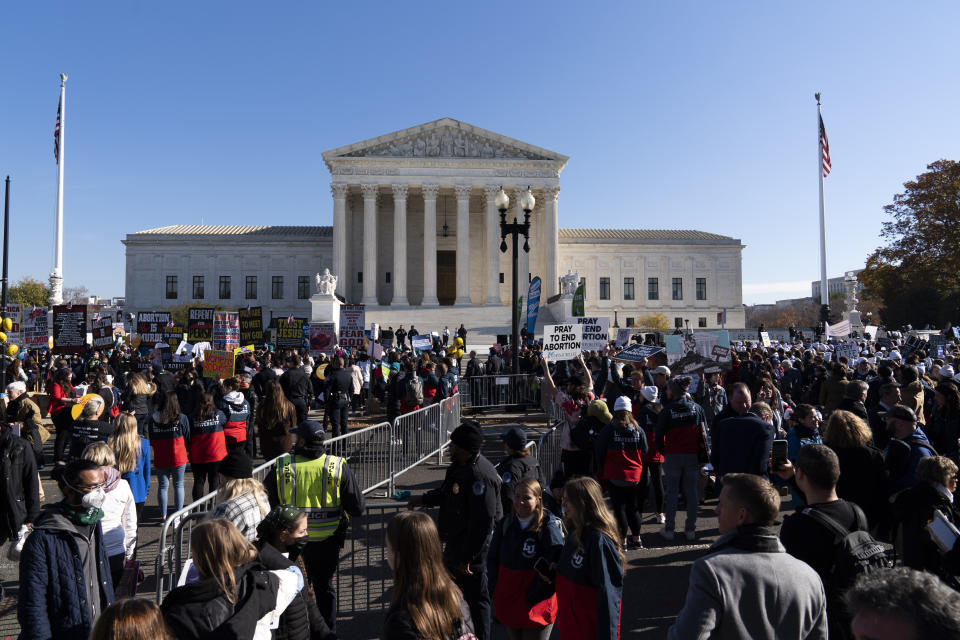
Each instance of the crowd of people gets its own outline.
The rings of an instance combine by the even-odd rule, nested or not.
[[[544,478],[522,426],[502,433],[503,457],[491,462],[482,453],[486,433],[479,422],[467,419],[450,435],[450,464],[441,486],[416,497],[386,526],[385,555],[395,582],[381,637],[399,639],[491,638],[494,620],[505,627],[511,639],[592,638],[620,638],[622,606],[640,594],[624,593],[627,551],[653,544],[698,540],[700,507],[715,498],[720,536],[692,567],[687,598],[668,637],[832,638],[956,637],[960,632],[960,550],[955,532],[960,520],[954,501],[960,457],[960,354],[950,344],[939,358],[915,344],[882,348],[864,339],[855,358],[838,355],[836,345],[799,342],[768,347],[746,344],[734,349],[730,368],[709,374],[673,375],[666,363],[623,359],[616,345],[560,363],[547,363],[532,342],[519,355],[546,403],[554,403],[562,417],[559,467]],[[406,347],[399,329],[381,358],[343,352],[315,359],[304,353],[257,352],[238,355],[235,375],[222,380],[205,377],[199,361],[173,372],[144,356],[123,349],[21,364],[22,375],[11,381],[0,441],[8,501],[0,505],[0,533],[20,554],[19,618],[24,638],[336,638],[337,604],[334,577],[350,521],[364,513],[364,498],[347,460],[326,452],[325,440],[349,432],[350,418],[373,410],[374,398],[389,420],[455,394],[463,380],[502,372],[511,354],[492,348],[483,362],[474,351],[461,363],[466,330],[419,351]],[[136,598],[138,525],[150,517],[161,523],[183,508],[186,465],[194,476],[193,499],[217,492],[208,519],[192,528],[190,564],[160,607]],[[25,390],[35,380],[46,386],[54,432],[52,459],[45,459],[43,443],[50,437],[41,409]],[[61,499],[43,504],[39,478],[48,467],[56,480]],[[257,452],[279,460],[260,482],[252,472]],[[146,514],[143,506],[154,481],[159,512]],[[658,531],[642,535],[647,504]],[[310,408],[323,409],[323,419],[309,420]],[[437,520],[415,509],[438,507]],[[779,522],[788,496],[794,510]]]

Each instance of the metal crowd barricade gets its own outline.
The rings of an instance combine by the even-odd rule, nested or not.
[[[541,381],[535,374],[505,374],[503,375],[477,376],[462,379],[458,387],[460,391],[464,408],[487,408],[513,406],[521,406],[527,408],[540,407]]]
[[[392,427],[391,422],[384,422],[325,440],[326,453],[345,458],[348,465],[356,477],[361,490],[365,496],[378,488],[386,487],[385,492],[392,493],[392,469],[391,465]]]
[[[560,440],[565,422],[561,420],[553,425],[550,429],[541,436],[537,442],[534,453],[537,457],[542,476],[548,483],[552,478],[556,470],[560,468],[561,464],[561,453]]]
[[[339,615],[353,615],[386,610],[390,606],[392,574],[385,557],[385,535],[388,522],[398,513],[406,510],[406,502],[385,502],[367,503],[365,511],[361,517],[352,519],[345,546],[341,551],[340,560],[336,581]]]

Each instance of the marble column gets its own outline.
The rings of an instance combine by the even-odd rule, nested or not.
[[[519,235],[517,239],[518,245],[518,289],[519,295],[523,297],[525,306],[530,280],[530,264],[529,253],[523,250],[524,238]],[[515,195],[512,201],[514,205],[516,218],[517,222],[522,223],[524,219],[524,212],[520,204],[521,197],[528,187],[525,186],[517,186]],[[537,242],[540,237],[536,234],[534,212],[531,211],[530,219],[531,223],[530,238],[530,243]]]
[[[468,185],[455,185],[455,192],[457,201],[456,256],[456,305],[472,305],[470,291],[470,235],[469,212],[470,195],[472,187]]]
[[[486,274],[486,292],[485,305],[501,305],[499,278],[500,255],[499,216],[495,203],[495,197],[499,190],[499,185],[485,185],[485,192],[486,203],[485,218],[486,252],[485,258]]]
[[[378,306],[377,291],[377,201],[379,185],[373,184],[362,184],[361,189],[364,201],[363,248],[363,292],[362,303],[369,306]]]
[[[423,306],[438,306],[437,291],[437,274],[436,225],[436,204],[439,188],[439,184],[423,184],[421,187],[424,200],[424,240],[423,244],[424,250],[423,263],[424,287]]]
[[[347,184],[333,183],[330,188],[334,198],[332,262],[331,270],[337,278],[336,292],[342,296],[346,297],[346,286],[351,280],[347,273],[346,238],[346,199],[349,187]],[[322,269],[326,265],[318,265],[318,269]]]
[[[392,281],[393,285],[393,293],[392,304],[408,306],[407,291],[407,199],[409,184],[393,184],[392,188],[394,200],[394,240]]]
[[[559,293],[558,274],[558,204],[559,186],[545,188],[545,195],[544,202],[545,208],[543,242],[545,242],[545,267],[543,277],[544,300]]]

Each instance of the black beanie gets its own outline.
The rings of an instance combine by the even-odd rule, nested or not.
[[[471,420],[467,420],[451,433],[450,438],[451,442],[473,454],[479,453],[483,443],[483,432],[478,422]]]
[[[252,478],[253,468],[253,464],[251,458],[241,449],[234,449],[220,462],[219,473],[227,477],[237,479]]]

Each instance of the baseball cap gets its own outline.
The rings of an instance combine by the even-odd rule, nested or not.
[[[671,370],[667,367],[662,365],[654,369],[651,373],[654,375],[664,375],[670,378],[671,374]]]
[[[296,427],[290,430],[290,432],[309,441],[323,441],[325,436],[325,432],[322,424],[318,422],[310,420],[305,420],[297,425]]]
[[[518,426],[513,426],[501,435],[501,438],[509,448],[519,452],[527,448],[527,441],[526,434],[522,427]]]
[[[885,413],[885,418],[895,418],[915,423],[917,419],[916,415],[912,409],[904,405],[898,404],[893,407]]]

